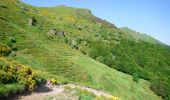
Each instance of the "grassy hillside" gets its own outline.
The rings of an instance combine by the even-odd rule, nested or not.
[[[67,44],[83,53],[84,54],[105,64],[112,68],[114,68],[120,71],[133,75],[138,74],[136,75],[151,82],[150,88],[157,94],[167,99],[170,93],[169,76],[169,71],[170,62],[169,64],[170,56],[170,47],[163,44],[151,37],[134,31],[127,28],[118,28],[114,25],[109,23],[108,22],[95,17],[89,10],[83,9],[78,9],[69,7],[59,6],[60,7],[43,8],[39,8],[40,14],[44,16],[55,25],[57,30],[64,30],[66,34],[65,39]],[[47,12],[45,14],[41,12]]]
[[[103,64],[92,59],[88,57],[82,56],[74,56],[76,57],[72,57],[72,58],[75,63],[80,65],[83,66],[86,72],[90,77],[91,81],[88,81],[92,83],[87,83],[90,85],[91,84],[92,87],[104,90],[109,92],[113,94],[113,95],[118,97],[124,100],[130,100],[135,99],[141,100],[146,99],[144,100],[154,99],[158,99],[157,96],[155,96],[149,88],[150,83],[144,80],[140,79],[139,83],[134,82],[131,76],[115,70]]]
[[[35,7],[20,2],[16,0],[0,0],[0,55],[5,57],[9,62],[16,61],[21,64],[26,65],[36,72],[37,77],[42,77],[45,79],[54,79],[61,83],[66,83],[68,82],[86,85],[94,88],[103,90],[112,94],[124,100],[144,100],[142,99],[151,100],[161,99],[154,92],[166,99],[168,99],[170,89],[169,82],[170,77],[169,72],[170,49],[169,47],[158,42],[156,43],[149,40],[141,38],[134,40],[134,38],[130,39],[129,37],[132,37],[129,32],[118,28],[114,25],[106,21],[100,19],[92,15],[91,11],[86,9],[80,9],[62,6],[52,7]],[[8,84],[14,84],[19,87],[26,84],[20,83],[20,78],[18,81],[12,82],[9,81]],[[0,83],[3,89],[6,84],[4,81]],[[31,23],[28,22],[32,19]],[[6,49],[2,48],[6,47]]]

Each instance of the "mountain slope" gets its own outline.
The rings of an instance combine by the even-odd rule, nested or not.
[[[151,43],[156,44],[161,44],[159,41],[153,38],[152,37],[145,34],[140,33],[130,29],[126,27],[122,27],[124,28],[119,28],[125,33],[125,37],[130,38],[128,39],[133,39],[137,41],[139,41],[139,40]]]
[[[55,25],[57,30],[64,30],[66,34],[65,38],[67,44],[83,53],[84,54],[105,64],[112,68],[114,68],[120,71],[127,73],[131,75],[137,74],[138,76],[151,82],[150,88],[156,93],[164,98],[169,98],[170,90],[169,80],[170,78],[169,71],[170,62],[169,64],[170,56],[170,47],[156,40],[151,37],[144,34],[141,34],[132,30],[125,28],[117,28],[116,26],[109,23],[101,19],[97,18],[89,12],[89,10],[76,9],[71,7],[59,6],[60,7],[39,8],[40,15],[44,16]],[[41,12],[47,12],[45,14]]]
[[[140,40],[136,41],[129,39],[125,36],[123,31],[107,21],[102,20],[92,15],[90,11],[86,9],[80,9],[69,7],[60,6],[58,7],[35,7],[20,2],[16,0],[0,0],[0,7],[0,44],[10,49],[10,52],[0,52],[3,55],[10,61],[15,60],[25,65],[29,65],[33,69],[37,71],[37,75],[41,76],[47,80],[52,78],[56,80],[60,83],[76,83],[103,90],[108,92],[124,100],[131,99],[144,100],[142,99],[150,100],[161,99],[150,90],[150,82],[154,81],[163,82],[163,86],[158,85],[153,88],[155,91],[161,87],[161,94],[157,93],[165,98],[168,95],[169,91],[167,84],[169,81],[169,67],[170,63],[168,62],[170,57],[169,53],[170,51],[169,47],[158,44],[146,43]],[[136,83],[130,75],[135,73],[139,74],[139,77],[149,80],[147,81],[140,78]],[[159,65],[164,66],[160,71]],[[145,48],[145,53],[140,51]],[[157,65],[154,61],[160,62]],[[156,50],[157,46],[160,49]],[[140,55],[145,55],[145,59],[144,57]],[[120,71],[126,72],[124,73],[118,71]],[[133,52],[135,49],[136,53]]]

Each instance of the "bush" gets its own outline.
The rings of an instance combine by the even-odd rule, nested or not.
[[[32,17],[32,25],[35,26],[36,26],[37,22],[37,19],[34,17]]]
[[[17,55],[15,51],[12,51],[9,56],[14,57]]]
[[[3,68],[5,64],[4,62],[0,60],[0,70],[3,70]]]
[[[16,39],[12,37],[11,36],[7,42],[7,45],[8,47],[13,48],[13,44],[16,43]]]
[[[64,37],[64,42],[67,43],[69,42],[67,41],[69,41],[67,37]]]
[[[166,82],[159,80],[152,80],[151,83],[150,87],[152,91],[153,91],[159,96],[163,97],[164,98],[168,97],[168,88],[169,88],[167,84],[164,83]]]
[[[95,59],[99,56],[103,56],[101,57],[105,58],[109,56],[110,57],[111,48],[113,47],[106,46],[103,42],[99,40],[100,41],[90,41],[90,47],[89,56]]]
[[[138,73],[139,77],[145,79],[146,80],[150,80],[151,78],[150,74],[145,70],[142,70],[138,71]]]
[[[3,8],[8,8],[6,5],[2,4],[0,4],[0,7]]]
[[[33,91],[36,87],[36,76],[33,74],[31,69],[23,66],[21,65],[16,65],[17,67],[21,67],[17,69],[20,69],[15,72],[17,77],[16,78],[18,82],[24,85],[25,85],[25,89],[31,91]]]
[[[76,41],[74,39],[71,43],[71,47],[77,50],[79,49],[79,48]]]
[[[25,66],[18,63],[9,63],[8,61],[1,59],[0,60],[0,84],[9,84],[18,83],[23,86],[25,90],[32,91],[35,89],[38,82],[37,80],[39,80],[37,76],[35,75],[31,69]],[[14,89],[16,88],[14,87],[15,88],[10,91],[9,89],[10,92],[17,92]],[[42,82],[42,80],[38,81],[41,82]],[[7,93],[9,92],[5,92],[3,93]]]
[[[46,81],[44,78],[37,76],[36,79],[37,84],[45,83]]]
[[[11,80],[12,76],[11,74],[4,72],[6,71],[0,70],[0,84],[4,83],[4,84],[9,82]]]
[[[13,47],[13,43],[10,41],[8,41],[7,44],[8,47],[12,48]]]
[[[123,71],[121,72],[127,73],[131,75],[135,72],[138,72],[136,68],[135,67],[131,67],[131,66],[132,65],[127,62],[118,62],[116,66],[116,69],[119,71]]]
[[[0,45],[0,56],[6,56],[10,54],[11,52],[10,48],[6,46]]]
[[[138,73],[133,73],[132,77],[133,75],[133,80],[138,83],[139,79],[139,77]]]
[[[0,98],[3,97],[9,97],[7,96],[11,93],[15,93],[13,94],[18,93],[22,93],[20,92],[24,91],[24,89],[23,85],[17,83],[14,83],[10,84],[0,84]]]
[[[18,49],[16,46],[14,47],[12,47],[12,51],[17,51]]]
[[[79,36],[77,37],[75,38],[77,39],[75,39],[77,43],[77,44],[81,44],[81,42],[85,39],[83,37]]]
[[[50,82],[54,85],[58,84],[58,81],[55,79],[50,79]]]
[[[16,39],[12,37],[10,37],[9,40],[10,42],[15,43],[16,43]]]

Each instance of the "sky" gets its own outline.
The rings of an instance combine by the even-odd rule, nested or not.
[[[170,0],[20,0],[22,1],[30,4],[36,6],[49,6],[63,5],[80,8],[85,8],[90,9],[95,16],[99,17],[108,21],[114,24],[118,27],[128,27],[139,32],[148,34],[149,35],[168,45],[170,45]]]

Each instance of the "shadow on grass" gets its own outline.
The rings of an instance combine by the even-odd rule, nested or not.
[[[39,85],[35,91],[35,92],[40,93],[44,93],[52,91],[52,89],[51,89],[49,85],[49,87],[43,84]]]
[[[3,97],[0,97],[0,100],[17,100],[21,99],[22,96],[26,96],[30,95],[34,92],[35,93],[44,93],[52,91],[53,90],[49,87],[51,86],[46,86],[45,84],[41,84],[40,86],[39,84],[36,90],[32,92],[24,91],[21,93],[11,94],[7,96]]]

